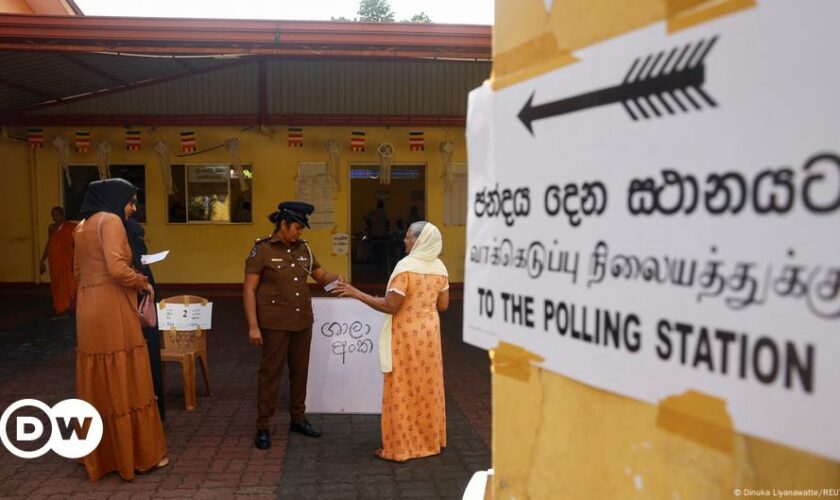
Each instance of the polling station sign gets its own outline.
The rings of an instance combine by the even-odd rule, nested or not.
[[[724,399],[736,430],[840,460],[840,435],[833,430],[840,418],[840,141],[840,65],[834,64],[840,33],[834,28],[840,5],[830,0],[801,3],[769,0],[748,9],[669,35],[661,22],[576,52],[577,62],[495,92],[488,84],[470,94],[467,131],[470,156],[464,326],[465,341],[489,349],[503,340],[543,356],[543,367],[593,386],[655,404],[667,397],[692,389]]]

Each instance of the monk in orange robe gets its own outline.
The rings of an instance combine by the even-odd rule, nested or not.
[[[74,308],[77,289],[77,284],[73,272],[74,250],[74,231],[76,227],[76,223],[66,220],[64,210],[60,207],[52,207],[51,214],[54,222],[48,227],[48,240],[40,262],[40,271],[42,275],[46,270],[47,259],[49,263],[51,286],[51,294],[56,315],[61,316]]]

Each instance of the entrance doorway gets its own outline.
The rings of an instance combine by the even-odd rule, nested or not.
[[[405,255],[403,239],[408,225],[417,220],[425,220],[426,208],[426,190],[425,165],[391,165],[391,184],[379,184],[379,166],[374,164],[357,164],[350,167],[350,179],[351,279],[353,283],[370,284],[385,284],[397,262]]]

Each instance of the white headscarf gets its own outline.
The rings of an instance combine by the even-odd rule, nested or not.
[[[438,257],[442,250],[442,237],[438,228],[432,224],[427,222],[413,246],[409,254],[398,262],[391,275],[388,282],[387,290],[391,290],[391,284],[395,277],[404,272],[411,272],[421,274],[433,274],[448,277],[448,273],[446,267]],[[380,368],[383,373],[390,373],[392,369],[392,314],[386,314],[380,334],[379,344]]]

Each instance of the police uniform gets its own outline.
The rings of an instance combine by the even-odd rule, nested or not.
[[[300,239],[289,247],[274,236],[257,240],[246,261],[245,273],[258,274],[260,278],[256,294],[257,317],[263,340],[261,365],[259,370],[257,430],[269,430],[269,420],[275,412],[284,364],[288,359],[290,384],[290,414],[293,423],[305,419],[305,403],[312,325],[314,320],[307,278],[309,274],[320,266],[306,243]]]

